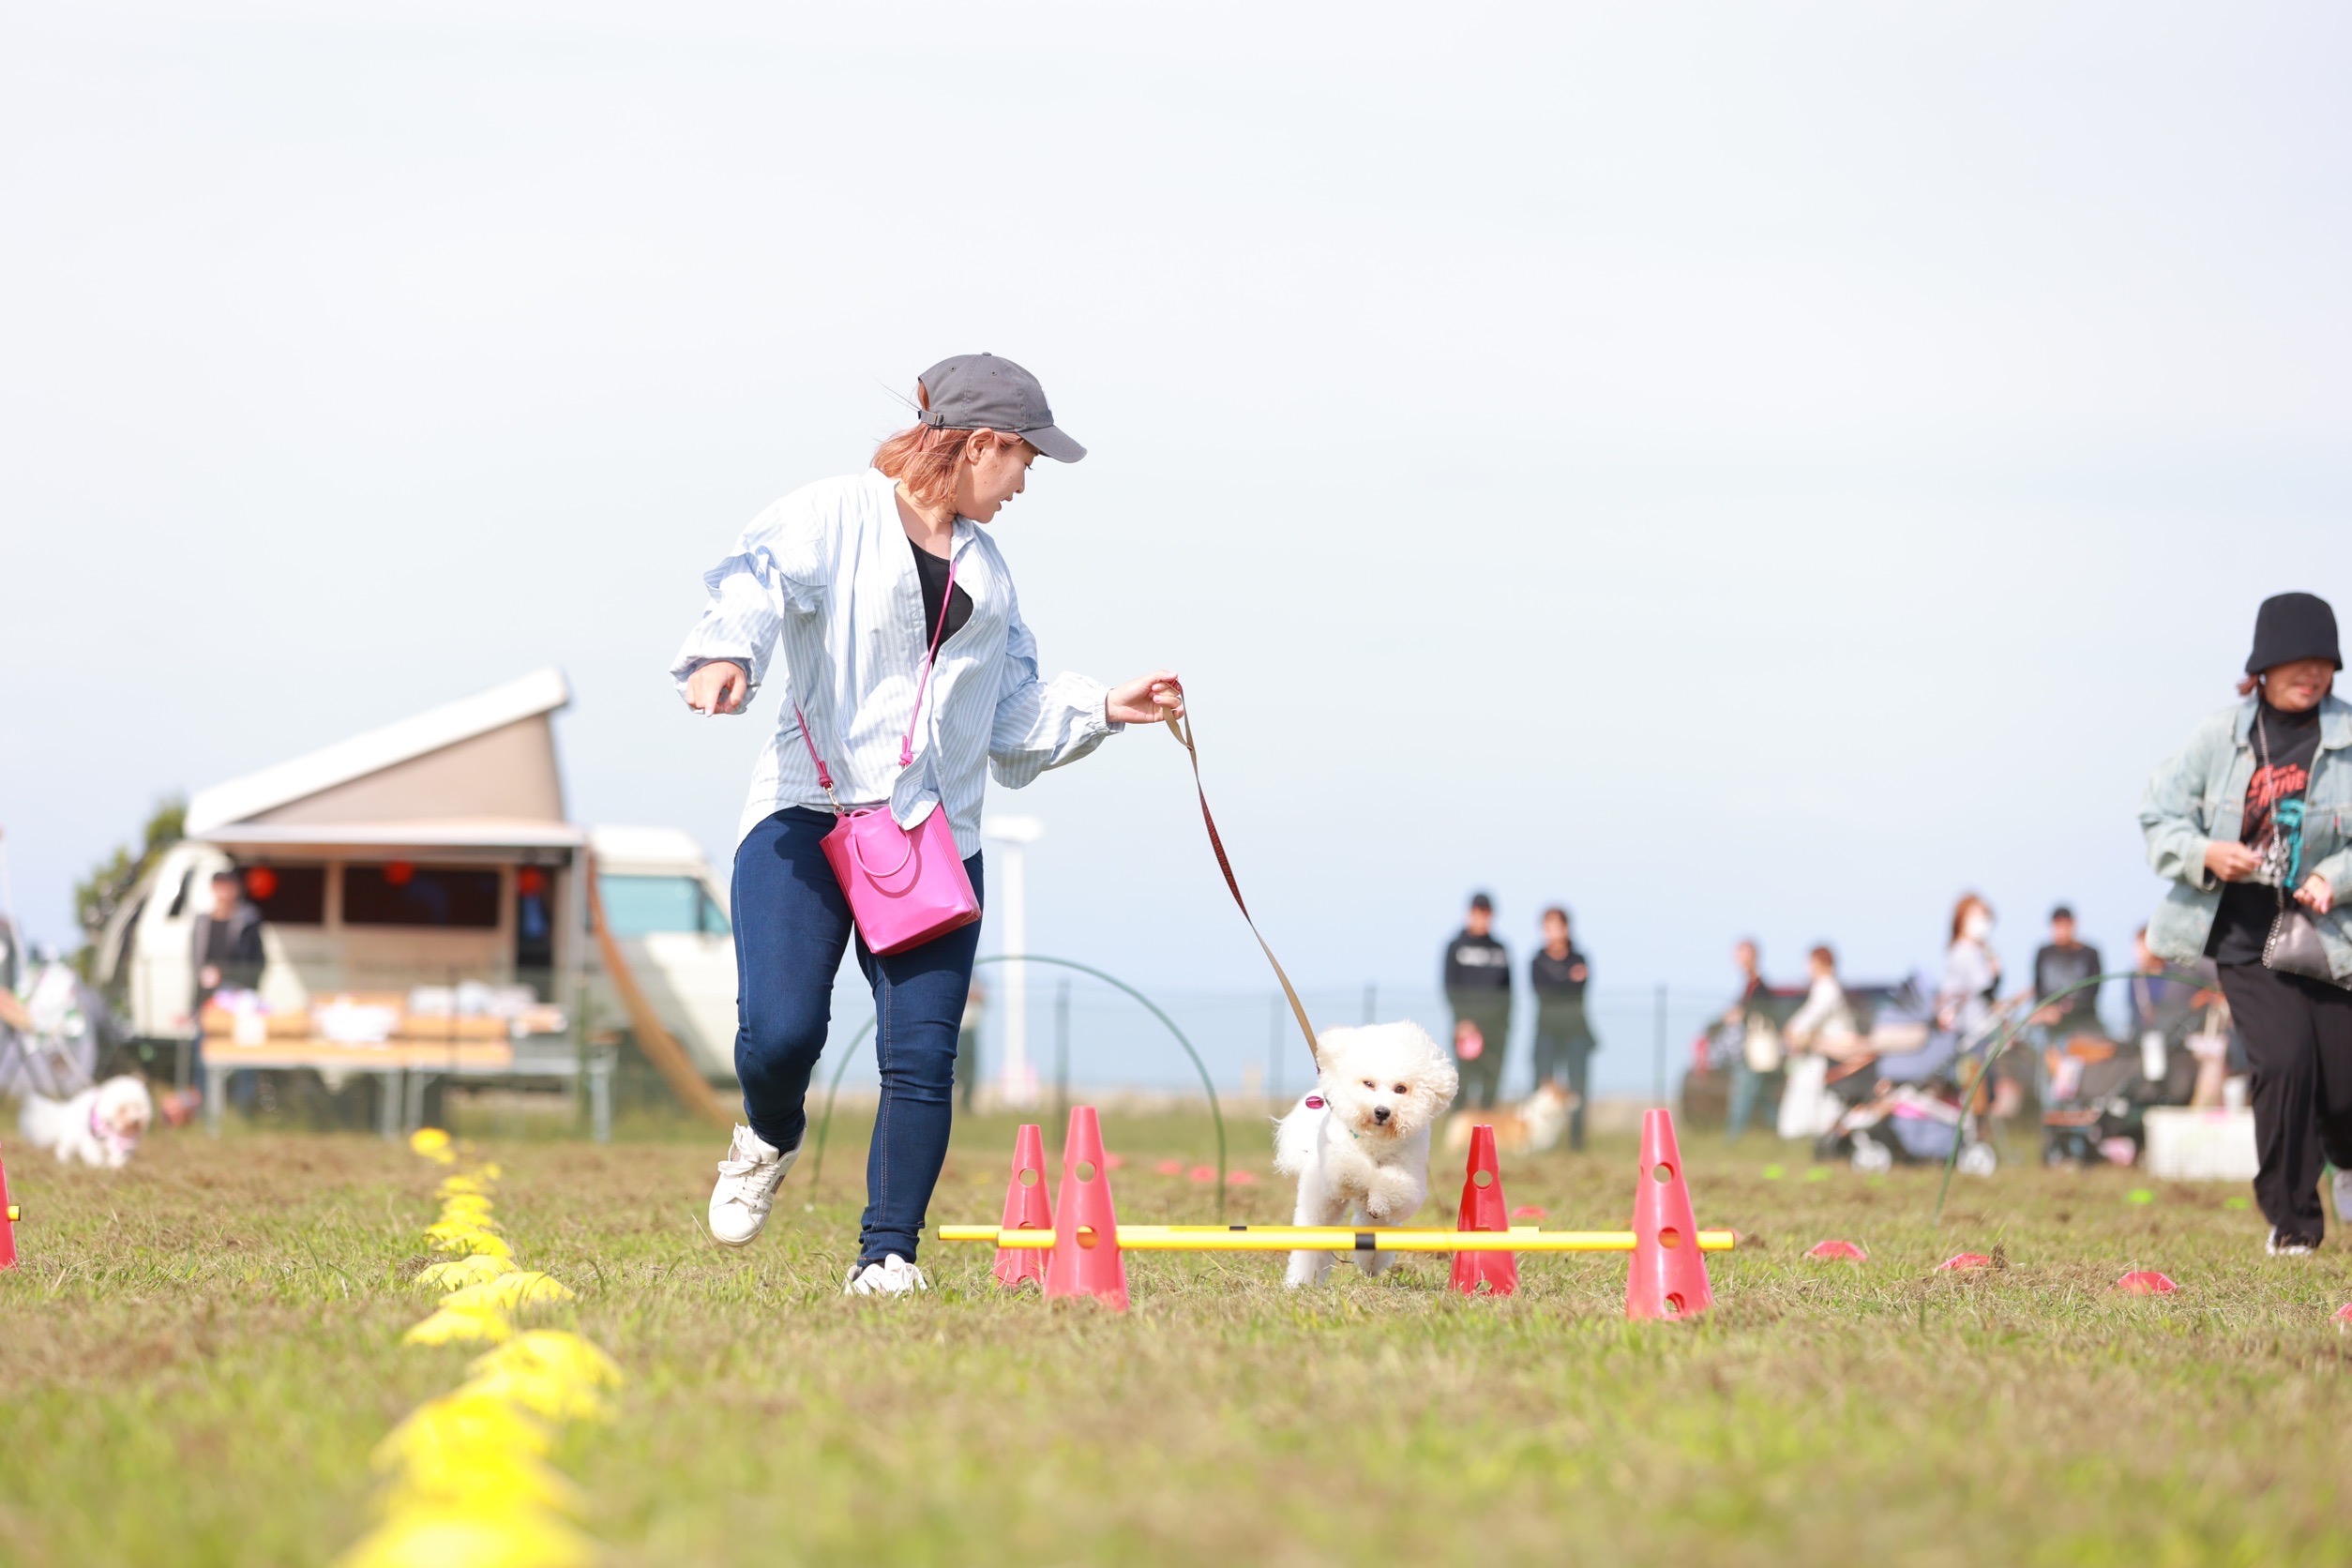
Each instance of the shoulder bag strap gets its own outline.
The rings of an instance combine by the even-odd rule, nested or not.
[[[912,740],[918,723],[928,681],[944,631],[945,622],[951,611],[957,563],[957,552],[951,544],[946,582],[940,615],[919,681],[915,704],[901,746],[900,767],[910,766],[912,761]]]
[[[1208,837],[1229,891],[1279,982],[1310,1052],[1310,1058],[1319,1066],[1316,1032],[1297,992],[1249,912],[1214,821],[1200,779],[1199,762],[1189,717],[1181,720],[1171,713],[1164,718],[1169,731],[1188,754]]]
[[[957,563],[955,554],[951,553],[945,592],[942,596],[942,608],[919,680],[914,710],[902,741],[900,766],[908,766],[912,762],[912,739],[919,718],[930,671],[944,633],[944,625],[951,608]],[[837,814],[843,814],[843,808],[834,793],[834,784],[825,763],[815,748],[804,713],[795,701],[793,708],[805,746],[815,768],[820,785],[826,792]]]

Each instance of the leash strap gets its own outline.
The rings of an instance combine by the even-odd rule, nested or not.
[[[1195,777],[1197,793],[1209,840],[1234,901],[1276,975],[1310,1052],[1310,1058],[1320,1068],[1316,1032],[1299,996],[1284,970],[1251,916],[1223,845],[1202,786],[1197,751],[1188,716],[1181,720],[1171,713],[1163,719],[1169,731],[1187,753]]]

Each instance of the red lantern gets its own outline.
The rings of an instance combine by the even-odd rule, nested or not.
[[[386,865],[384,871],[385,882],[393,887],[404,887],[412,882],[415,874],[414,864],[404,861],[396,861]]]
[[[526,897],[535,897],[543,893],[548,885],[545,871],[535,867],[524,867],[517,873],[517,888],[520,895]]]
[[[266,902],[273,897],[279,886],[279,877],[272,868],[265,867],[255,867],[246,869],[243,878],[243,884],[248,895],[256,901]]]

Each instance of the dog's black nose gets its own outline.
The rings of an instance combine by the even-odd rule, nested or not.
[[[1373,1117],[1376,1123],[1384,1124],[1392,1119],[1392,1111],[1390,1107],[1380,1106],[1374,1108]]]

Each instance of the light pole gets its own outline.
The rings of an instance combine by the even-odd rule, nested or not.
[[[1037,1073],[1028,1058],[1026,1033],[1026,963],[1019,960],[1026,953],[1025,896],[1025,847],[1043,837],[1044,823],[1030,816],[988,816],[982,823],[982,836],[1002,845],[1001,867],[988,867],[989,880],[995,882],[1002,921],[1002,949],[1012,960],[1004,964],[1004,1039],[1001,1086],[1006,1105],[1016,1107],[1032,1107],[1038,1099]]]

